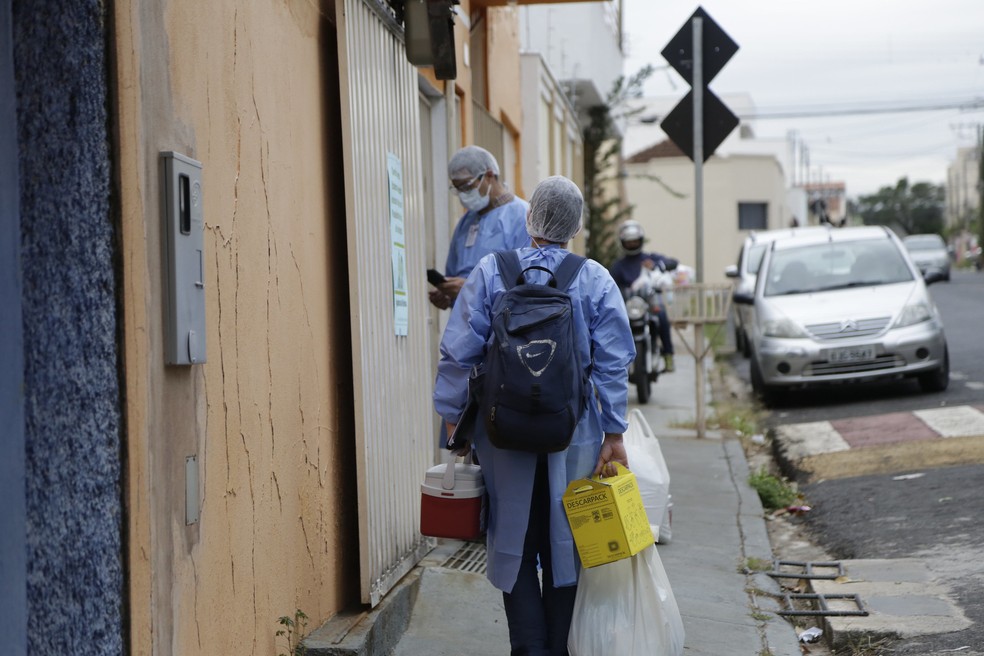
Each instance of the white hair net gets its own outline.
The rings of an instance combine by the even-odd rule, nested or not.
[[[583,196],[576,184],[564,176],[552,176],[540,182],[534,190],[530,202],[530,214],[526,229],[532,237],[558,243],[567,243],[580,229],[582,224]]]
[[[448,172],[449,178],[455,179],[474,178],[490,170],[494,175],[499,176],[499,169],[496,159],[489,151],[477,146],[467,146],[457,151],[452,157],[448,165]]]

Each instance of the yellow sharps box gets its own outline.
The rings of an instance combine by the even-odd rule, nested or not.
[[[616,476],[579,479],[570,484],[563,497],[564,506],[583,567],[592,567],[630,557],[655,543],[634,473],[616,462],[617,472]]]

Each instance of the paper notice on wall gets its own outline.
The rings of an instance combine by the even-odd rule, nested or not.
[[[394,299],[394,331],[397,336],[407,336],[409,323],[404,226],[404,198],[401,160],[395,154],[387,153],[387,166],[389,191],[392,274]]]

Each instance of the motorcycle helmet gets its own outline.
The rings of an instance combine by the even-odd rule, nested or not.
[[[643,228],[637,221],[631,220],[625,222],[619,227],[618,237],[623,250],[627,255],[635,255],[641,253],[645,236]]]

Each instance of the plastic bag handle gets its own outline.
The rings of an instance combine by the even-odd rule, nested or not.
[[[650,437],[655,439],[655,435],[640,409],[634,408],[630,413],[630,415],[636,415],[637,420],[645,436]]]

